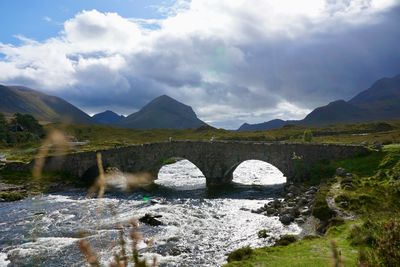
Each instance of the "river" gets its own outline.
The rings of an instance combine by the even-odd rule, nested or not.
[[[84,235],[105,266],[118,249],[118,227],[122,224],[127,232],[129,219],[142,217],[146,212],[163,216],[159,219],[164,225],[155,227],[141,224],[140,229],[145,239],[153,239],[153,245],[147,246],[144,241],[139,244],[141,255],[150,260],[156,256],[160,266],[221,266],[226,260],[226,254],[237,248],[245,246],[258,247],[270,245],[273,238],[285,234],[297,234],[301,229],[296,225],[283,226],[276,217],[269,217],[251,212],[270,201],[281,192],[285,178],[274,166],[258,161],[246,161],[239,166],[234,173],[234,185],[213,192],[207,189],[204,176],[193,164],[186,160],[165,166],[160,170],[157,188],[150,191],[137,191],[128,193],[118,192],[107,192],[103,199],[86,199],[86,192],[77,190],[31,197],[17,202],[0,203],[0,266],[84,266],[85,262],[76,242]],[[148,197],[163,197],[165,203],[153,204],[147,201]],[[265,239],[258,238],[257,232],[265,228],[271,236]]]

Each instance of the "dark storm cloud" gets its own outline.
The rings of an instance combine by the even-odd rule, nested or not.
[[[300,38],[293,40],[287,39],[279,42],[259,44],[241,49],[252,52],[246,58],[247,66],[240,68],[236,74],[237,80],[244,81],[248,84],[256,83],[259,87],[263,87],[264,92],[276,93],[291,102],[303,107],[310,108],[338,99],[349,99],[357,93],[368,88],[374,81],[382,77],[395,75],[400,73],[400,32],[398,28],[400,20],[400,7],[384,14],[384,18],[377,24],[362,26],[357,25],[341,30],[344,25],[338,24],[332,32],[315,34],[311,37]]]

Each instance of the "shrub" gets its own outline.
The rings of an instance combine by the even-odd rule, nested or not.
[[[235,261],[239,261],[247,259],[253,254],[253,249],[248,246],[241,248],[234,251],[229,254],[228,257],[227,261],[230,262]]]
[[[359,255],[359,259],[360,265],[365,266],[400,266],[400,221],[392,219],[380,225],[378,229],[378,235],[370,250],[361,251]]]
[[[32,116],[33,115],[16,113],[13,118],[11,123],[14,124],[18,124],[22,126],[25,130],[40,137],[44,137],[44,133],[43,126],[39,124],[39,122]]]
[[[334,199],[337,204],[340,204],[342,202],[349,202],[351,198],[350,197],[348,194],[341,194],[337,196]]]
[[[385,266],[398,266],[400,263],[400,221],[395,220],[391,220],[384,224],[380,235],[377,240],[375,247],[376,248],[375,252],[377,256],[381,263]]]
[[[316,195],[315,199],[315,203],[312,211],[312,215],[322,221],[326,222],[335,215],[334,211],[330,209],[326,201],[326,197],[329,189],[329,187],[325,185],[326,186],[322,186]]]
[[[306,142],[312,142],[313,136],[312,132],[309,130],[305,130],[303,134],[303,141]]]
[[[297,241],[297,240],[296,236],[292,235],[282,235],[280,239],[275,242],[275,246],[286,246]]]
[[[3,114],[1,112],[0,115],[0,144],[6,142],[7,130],[7,122]]]
[[[361,225],[355,225],[350,229],[349,236],[350,242],[352,245],[361,246],[371,246],[375,243],[377,236],[377,228],[378,228],[377,224],[368,220]]]

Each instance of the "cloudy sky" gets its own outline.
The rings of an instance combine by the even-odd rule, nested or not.
[[[64,98],[90,114],[110,109],[123,114],[131,114],[158,95],[166,94],[193,107],[200,118],[214,126],[232,129],[239,127],[243,122],[256,123],[276,118],[287,119],[302,119],[311,109],[337,99],[348,99],[368,87],[379,78],[393,76],[400,73],[400,0],[191,0],[38,0],[34,1],[14,0],[0,0],[0,83],[23,85]]]

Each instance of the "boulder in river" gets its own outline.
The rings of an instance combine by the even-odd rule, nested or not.
[[[283,214],[283,215],[279,217],[279,221],[280,220],[282,224],[287,225],[288,225],[292,222],[294,221],[294,217],[290,214]]]
[[[157,218],[161,218],[163,216],[161,215],[152,215],[148,213],[146,213],[145,216],[141,217],[139,220],[140,222],[153,226],[157,226],[164,225],[164,223],[159,220],[155,219]]]

